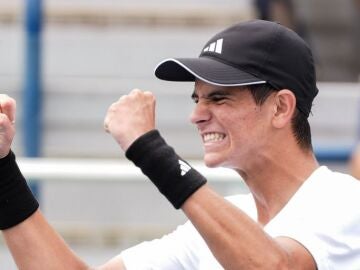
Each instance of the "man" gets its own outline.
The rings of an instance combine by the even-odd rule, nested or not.
[[[317,93],[314,68],[311,53],[305,43],[293,32],[275,23],[260,21],[252,21],[235,25],[217,34],[207,42],[198,59],[168,59],[159,64],[155,71],[156,76],[164,80],[196,81],[192,97],[196,104],[190,119],[198,128],[203,141],[205,164],[210,167],[222,166],[234,169],[244,179],[252,194],[235,196],[226,200],[217,195],[206,183],[206,179],[183,160],[168,146],[155,127],[155,98],[151,93],[134,90],[110,106],[104,122],[105,129],[114,137],[129,158],[143,171],[175,208],[181,208],[191,221],[160,239],[143,243],[125,251],[97,269],[294,269],[314,270],[335,269],[357,269],[360,265],[360,213],[357,209],[360,202],[360,183],[350,176],[333,172],[324,167],[319,167],[312,150],[310,131],[307,119],[311,110],[312,102]],[[37,208],[37,204],[23,187],[22,194],[29,199],[27,203],[8,195],[15,189],[5,180],[0,196],[6,197],[4,210],[0,210],[0,218],[7,220],[2,227],[5,239],[20,269],[87,269],[86,265],[71,252],[46,222]],[[10,143],[13,136],[14,105],[10,98],[4,96],[0,104],[3,109],[1,128],[0,174],[22,183],[20,175],[10,149]]]

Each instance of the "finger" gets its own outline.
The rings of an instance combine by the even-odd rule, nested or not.
[[[110,133],[109,127],[110,119],[109,121],[109,116],[106,116],[103,123],[103,127],[105,131],[105,132]]]
[[[142,91],[140,89],[136,88],[134,89],[130,92],[131,94],[142,93]]]
[[[3,113],[2,108],[2,103],[3,103],[7,96],[8,95],[0,94],[0,113]]]
[[[141,97],[143,93],[143,91],[137,88],[134,89],[130,92],[128,96],[130,97],[137,98]]]
[[[143,92],[144,96],[152,98],[155,98],[154,94],[152,92],[148,91],[145,91]]]
[[[104,129],[106,133],[110,133],[109,127],[108,123],[104,122]]]
[[[152,92],[148,91],[145,91],[144,94],[145,97],[153,102],[157,101],[156,100],[155,96]]]
[[[13,129],[14,127],[10,121],[9,120],[9,119],[5,114],[1,113],[0,116],[0,132],[3,133]]]
[[[0,95],[0,107],[1,113],[5,114],[7,116],[11,123],[15,123],[16,104],[15,100],[10,97],[6,95]]]

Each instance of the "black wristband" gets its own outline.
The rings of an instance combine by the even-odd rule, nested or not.
[[[38,209],[39,205],[36,199],[35,199],[17,165],[13,152],[11,152],[5,157],[0,160],[0,230],[8,229],[20,223],[26,219]]]
[[[142,171],[156,186],[159,190],[172,204],[178,210],[186,200],[189,197],[200,187],[206,183],[206,179],[198,172],[176,154],[173,148],[168,145],[157,130],[152,130],[141,136],[130,146],[126,152],[126,157],[135,163]]]

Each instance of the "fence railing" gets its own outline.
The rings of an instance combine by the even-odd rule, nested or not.
[[[58,180],[81,181],[96,181],[100,180],[111,181],[141,181],[145,178],[140,170],[131,163],[125,160],[105,159],[97,159],[49,158],[18,158],[19,166],[26,178],[33,179],[38,179],[48,181]],[[198,160],[191,160],[188,162],[213,182],[239,182],[239,175],[235,172],[229,169],[223,168],[209,168],[204,165],[202,161]],[[333,161],[341,163],[347,162],[351,155],[352,151],[352,145],[345,147],[315,147],[315,154],[319,162],[324,162]]]
[[[60,180],[83,181],[96,181],[100,180],[111,181],[139,181],[144,179],[144,177],[140,170],[129,162],[121,160],[107,159],[101,159],[97,160],[93,159],[76,159],[36,158],[19,158],[18,160],[19,166],[25,176],[30,179],[38,179],[47,181]],[[210,169],[206,167],[199,161],[190,161],[190,164],[193,166],[212,181],[216,182],[239,181],[239,177],[234,171],[223,168],[216,168]]]

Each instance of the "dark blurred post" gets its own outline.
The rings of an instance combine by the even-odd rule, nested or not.
[[[25,52],[25,60],[24,83],[23,99],[24,105],[23,110],[24,152],[26,157],[39,157],[41,150],[40,148],[42,128],[41,121],[42,93],[41,70],[41,42],[42,22],[43,18],[42,11],[42,0],[25,0]],[[30,184],[35,196],[39,197],[40,188],[38,182],[33,180]]]
[[[295,10],[294,4],[292,0],[253,0],[254,5],[257,12],[257,16],[259,19],[271,21],[276,21],[298,33],[302,38],[307,39],[306,34],[306,28],[304,24],[298,17]]]
[[[353,13],[354,11],[353,18],[354,18],[352,26],[353,28],[353,35],[354,57],[353,59],[354,63],[354,68],[356,72],[357,78],[356,78],[359,83],[360,81],[360,0],[353,0]],[[360,117],[358,114],[358,119],[360,119]]]
[[[257,17],[262,20],[271,20],[271,10],[270,6],[271,4],[269,0],[253,0],[256,2],[254,2],[258,15]]]

